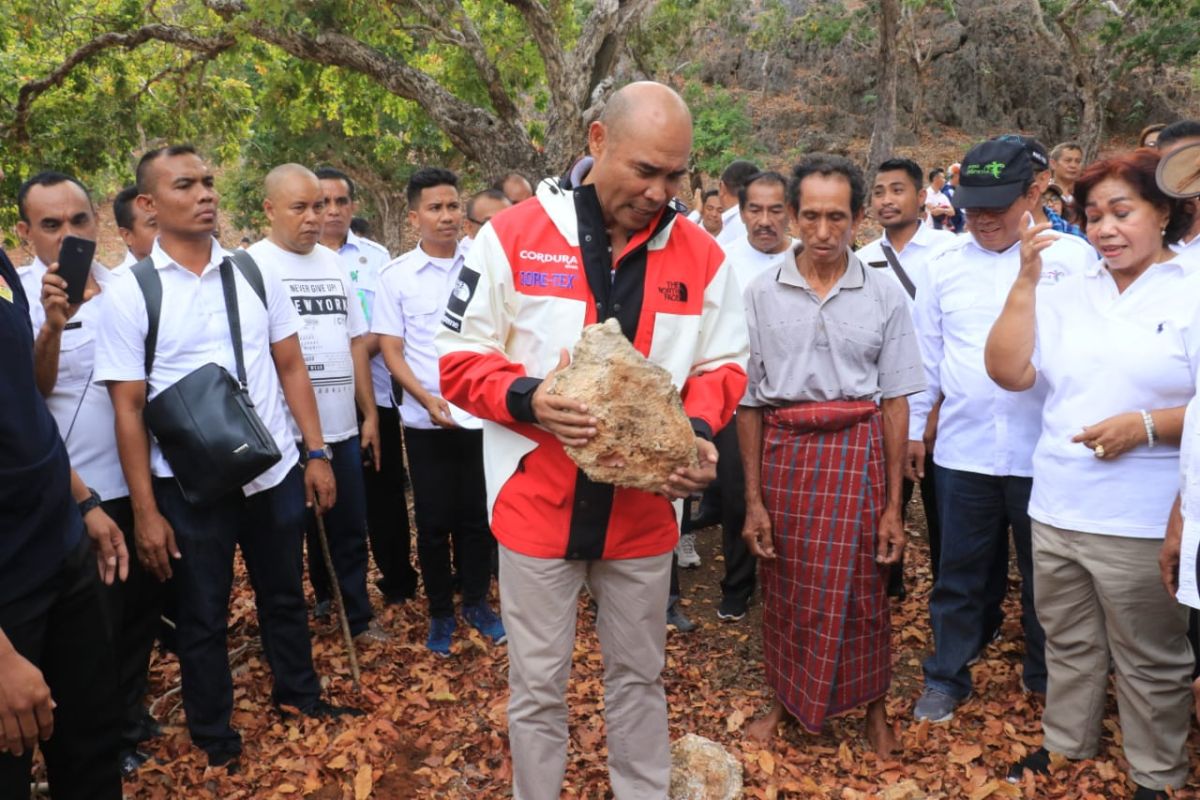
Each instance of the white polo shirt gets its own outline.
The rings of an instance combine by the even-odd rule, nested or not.
[[[66,446],[71,465],[86,483],[105,500],[127,497],[129,493],[117,451],[114,414],[107,390],[91,383],[95,361],[96,336],[100,322],[105,316],[105,304],[110,300],[108,288],[118,273],[110,271],[98,262],[93,262],[91,272],[101,289],[101,294],[82,304],[62,332],[56,384],[46,401]],[[35,336],[45,321],[45,311],[40,301],[42,281],[48,267],[36,257],[33,263],[19,271],[22,285],[30,302],[30,317]]]
[[[999,254],[979,246],[969,232],[935,254],[926,265],[926,291],[918,292],[914,322],[926,371],[927,401],[910,403],[910,438],[920,438],[931,407],[927,399],[945,395],[938,422],[934,461],[942,467],[994,476],[1033,476],[1032,453],[1041,430],[1041,410],[1046,388],[1043,380],[1027,392],[1013,393],[1001,389],[987,376],[983,356],[986,341],[1021,267],[1019,242]],[[1039,297],[1052,290],[1069,275],[1082,274],[1092,262],[1083,260],[1079,251],[1058,241],[1042,252],[1043,269]]]
[[[147,383],[149,400],[205,363],[216,363],[236,376],[236,365],[218,266],[229,253],[214,239],[209,263],[198,276],[176,263],[161,247],[157,238],[151,256],[162,283],[163,296],[155,359]],[[233,272],[237,294],[248,390],[257,412],[284,456],[276,465],[242,488],[246,496],[277,486],[299,459],[270,345],[298,333],[300,320],[280,281],[272,280],[264,270],[267,307],[235,266]],[[111,296],[97,338],[95,382],[145,380],[145,338],[148,328],[145,299],[132,271],[115,276],[106,290]],[[151,472],[158,477],[172,477],[172,470],[152,438],[150,458]]]
[[[1033,457],[1034,478],[1029,513],[1037,521],[1065,529],[1138,538],[1162,539],[1177,489],[1179,447],[1161,442],[1151,449],[1144,443],[1115,458],[1097,459],[1090,448],[1070,440],[1084,427],[1122,413],[1186,406],[1194,395],[1200,351],[1200,276],[1190,276],[1177,260],[1153,265],[1121,294],[1108,270],[1099,264],[1066,279],[1053,291],[1039,293],[1037,300],[1037,337],[1033,363],[1047,391],[1041,419],[1042,428]]]
[[[941,249],[956,241],[958,237],[952,231],[935,229],[929,224],[919,222],[916,232],[902,250],[893,249],[897,259],[919,294],[926,281],[925,275],[927,262]],[[884,235],[860,248],[856,254],[865,264],[893,278],[903,288],[902,284],[885,256],[882,245],[886,243],[891,245],[885,230]],[[910,310],[914,304],[914,300],[910,297],[909,302]],[[905,289],[905,297],[909,294]]]
[[[723,248],[729,247],[741,239],[747,238],[747,231],[740,215],[740,206],[736,204],[730,208],[725,210],[722,214],[722,229],[715,237],[717,243]]]
[[[346,241],[337,253],[344,271],[348,274],[351,283],[359,299],[365,319],[370,323],[379,274],[392,258],[382,245],[348,231]],[[378,354],[371,359],[372,380],[377,406],[391,408],[396,405],[392,394],[392,381],[382,355]]]
[[[753,247],[747,235],[725,248],[726,260],[732,271],[737,283],[739,295],[744,295],[746,289],[756,276],[769,269],[777,268],[788,259],[794,257],[793,251],[799,240],[789,238],[789,246],[778,253],[765,253]]]
[[[285,250],[268,239],[264,239],[247,248],[267,277],[281,281],[300,318],[299,339],[316,397],[324,441],[328,443],[342,442],[358,434],[355,395],[354,369],[350,343],[352,338],[364,335],[368,330],[361,304],[351,288],[337,256],[333,251],[319,244],[308,254],[300,254]],[[294,439],[299,442],[302,438],[297,426]]]
[[[1171,249],[1180,257],[1181,262],[1189,272],[1200,269],[1200,233],[1188,240],[1180,240],[1170,245]]]
[[[434,395],[442,397],[438,356],[434,343],[450,294],[458,280],[464,257],[460,246],[452,259],[433,259],[418,244],[416,248],[400,256],[385,267],[380,276],[371,328],[374,333],[398,337],[404,340],[404,358],[423,388]],[[406,427],[431,430],[438,427],[430,418],[429,413],[415,397],[406,392],[400,405],[401,422]],[[482,422],[456,406],[450,405],[451,415],[457,424],[465,428],[482,428]]]

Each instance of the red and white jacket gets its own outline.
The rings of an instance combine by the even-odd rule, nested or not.
[[[484,421],[484,452],[489,511],[495,537],[510,550],[532,557],[580,559],[620,559],[660,555],[672,549],[678,538],[678,516],[670,501],[660,495],[591,482],[569,458],[556,438],[535,423],[531,405],[533,390],[557,364],[561,348],[572,349],[584,326],[615,316],[637,350],[670,372],[698,435],[709,437],[729,422],[745,389],[748,340],[742,300],[722,251],[708,234],[667,206],[647,229],[632,238],[613,271],[607,235],[593,186],[577,186],[569,179],[542,181],[535,197],[495,216],[475,240],[450,299],[437,339],[443,397]],[[590,164],[584,161],[574,172],[575,183]]]

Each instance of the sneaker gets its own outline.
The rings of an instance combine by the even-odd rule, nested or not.
[[[1168,800],[1168,795],[1166,791],[1158,790],[1154,790],[1136,783],[1136,790],[1133,796],[1133,800]]]
[[[679,567],[686,569],[695,568],[700,566],[701,560],[695,548],[695,534],[691,533],[686,533],[681,535],[675,549],[678,560]]]
[[[1049,775],[1050,755],[1048,750],[1043,747],[1030,753],[1009,768],[1006,778],[1009,783],[1020,783],[1026,770],[1038,775]]]
[[[677,603],[671,603],[668,607],[666,617],[667,627],[675,630],[680,633],[688,633],[696,629],[696,624],[683,614]]]
[[[506,632],[501,619],[490,607],[486,601],[473,605],[463,607],[463,616],[466,621],[494,644],[502,644],[506,642]]]
[[[327,599],[318,601],[315,605],[313,615],[315,620],[324,621],[330,619],[332,612],[332,601]]]
[[[137,773],[141,766],[149,760],[150,756],[141,750],[134,749],[121,752],[119,759],[119,766],[122,777],[126,779],[132,779]]]
[[[322,699],[319,699],[310,705],[299,710],[304,716],[317,719],[332,719],[345,716],[356,717],[361,717],[365,715],[364,711],[354,707],[334,705]],[[291,717],[288,713],[284,713],[285,718]]]
[[[393,640],[393,636],[385,630],[380,625],[376,620],[371,620],[367,628],[355,635],[353,638],[355,642],[382,644]]]
[[[718,608],[717,615],[718,619],[727,622],[736,622],[741,620],[747,615],[747,603],[742,599],[724,596]]]
[[[918,720],[928,720],[934,723],[946,722],[953,719],[955,710],[960,702],[950,695],[937,689],[927,687],[914,706],[914,717]]]
[[[452,636],[456,628],[456,621],[453,615],[444,617],[435,617],[431,619],[430,630],[426,644],[427,648],[439,656],[449,657],[451,653],[450,649]]]
[[[239,774],[241,766],[240,762],[241,750],[240,744],[232,745],[225,747],[220,747],[207,751],[209,767],[219,768],[223,767],[229,775]]]

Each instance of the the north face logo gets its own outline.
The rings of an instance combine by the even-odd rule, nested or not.
[[[688,301],[688,291],[687,286],[684,282],[678,281],[669,281],[657,288],[666,301],[685,303]]]

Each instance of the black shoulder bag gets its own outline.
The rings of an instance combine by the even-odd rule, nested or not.
[[[252,481],[283,458],[275,441],[255,410],[247,389],[237,297],[231,259],[225,258],[219,268],[236,363],[237,379],[216,363],[204,364],[158,394],[145,408],[142,416],[166,458],[186,499],[195,505],[212,502]],[[146,300],[148,326],[145,348],[145,369],[148,381],[154,360],[162,302],[162,282],[149,257],[131,267]],[[236,251],[232,260],[266,305],[262,275],[251,257],[243,251]]]

